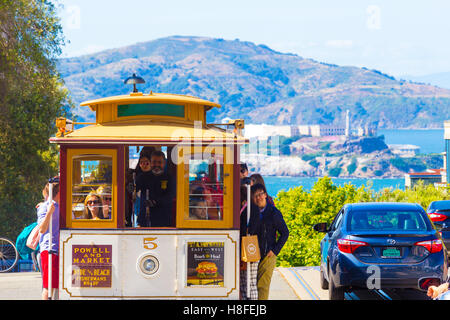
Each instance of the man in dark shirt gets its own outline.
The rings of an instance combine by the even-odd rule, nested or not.
[[[276,264],[277,256],[286,242],[289,236],[289,231],[281,213],[276,207],[267,200],[267,193],[263,184],[256,184],[251,187],[252,204],[258,208],[259,212],[259,220],[256,233],[257,233],[261,259],[258,266],[257,283],[259,300],[267,300],[269,295],[269,291],[272,275]],[[277,231],[280,235],[277,241]]]
[[[168,174],[164,172],[164,168],[166,160],[163,152],[159,151],[154,151],[151,155],[150,162],[141,166],[142,172],[136,178],[136,190],[140,192],[140,208],[137,220],[139,227],[166,227],[173,226],[172,217],[172,205],[175,194],[175,182]],[[146,157],[142,157],[140,161],[145,161]]]

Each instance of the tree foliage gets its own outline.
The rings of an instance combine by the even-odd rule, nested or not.
[[[357,188],[349,183],[344,186],[335,186],[329,177],[325,177],[318,180],[309,192],[299,187],[279,192],[275,200],[275,205],[282,213],[290,232],[289,238],[278,257],[278,266],[317,266],[320,262],[320,242],[324,234],[313,231],[313,225],[322,222],[330,224],[343,205],[347,203],[366,202],[411,202],[420,204],[425,210],[432,201],[450,199],[450,188],[436,188],[431,185],[418,184],[414,188],[404,190],[388,188],[378,192],[374,191],[370,185]]]
[[[0,0],[0,168],[0,235],[9,237],[14,240],[21,230],[36,219],[34,206],[43,199],[41,192],[48,178],[57,173],[57,149],[50,145],[48,139],[56,132],[55,119],[59,116],[70,116],[71,103],[68,94],[56,69],[56,58],[61,52],[61,47],[64,43],[61,27],[53,4],[47,1],[37,0]]]

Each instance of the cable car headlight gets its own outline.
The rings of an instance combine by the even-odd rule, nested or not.
[[[151,255],[147,255],[140,259],[139,265],[140,269],[144,274],[148,275],[152,275],[156,273],[158,271],[159,267],[159,262],[157,258]]]

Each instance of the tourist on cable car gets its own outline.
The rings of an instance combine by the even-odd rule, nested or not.
[[[103,218],[106,219],[111,219],[111,201],[112,199],[111,186],[101,186],[97,189],[96,193],[101,197],[102,201],[102,208]]]
[[[206,200],[204,196],[201,197],[191,198],[189,205],[189,219],[196,220],[206,220],[208,219],[207,206],[208,205]]]
[[[248,177],[248,167],[246,163],[241,163],[240,166],[240,178],[241,180],[247,177]]]
[[[258,300],[257,278],[257,274],[259,261],[246,263],[241,260],[240,269],[240,284],[241,300]],[[251,205],[250,211],[251,210],[249,222],[247,224],[247,188],[245,185],[241,185],[240,190],[240,199],[241,203],[240,216],[240,239],[248,234],[249,235],[255,235],[259,224],[259,210],[255,205]],[[248,292],[247,281],[247,272],[249,273],[250,287],[250,292]]]
[[[101,196],[94,192],[91,192],[86,196],[84,204],[84,208],[83,219],[89,219],[98,220],[103,219],[105,218],[103,208],[103,202]]]
[[[258,300],[268,300],[270,284],[274,268],[277,260],[277,256],[286,242],[289,236],[289,231],[281,213],[278,209],[267,200],[267,191],[263,184],[254,184],[251,188],[252,205],[256,205],[259,210],[259,222],[257,230],[258,242],[259,243],[261,259],[258,266],[258,277],[257,281],[258,291]],[[280,235],[277,241],[277,231]]]
[[[166,162],[165,155],[162,151],[153,151],[150,159],[145,155],[141,155],[139,162],[141,173],[137,174],[136,179],[136,189],[140,194],[140,206],[137,221],[139,227],[167,227],[173,225],[172,218],[172,211],[173,199],[175,196],[175,182],[169,174],[164,172],[165,162]]]
[[[265,185],[264,179],[263,178],[261,174],[255,173],[250,176],[251,184],[252,185],[261,184],[267,189]],[[274,202],[271,196],[267,194],[267,201],[272,205],[274,205]]]

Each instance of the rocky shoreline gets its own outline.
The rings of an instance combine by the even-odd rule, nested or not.
[[[299,157],[293,156],[269,156],[252,154],[243,156],[242,160],[247,163],[250,169],[250,173],[254,172],[266,176],[282,176],[305,177],[322,177],[326,175],[342,178],[403,178],[406,173],[394,168],[385,169],[382,174],[378,173],[373,173],[377,170],[381,170],[383,166],[377,166],[381,169],[362,170],[364,164],[373,161],[381,159],[366,157],[361,157],[357,160],[361,167],[352,174],[349,174],[345,168],[352,164],[353,159],[339,158],[319,157],[315,158],[319,164],[318,168],[313,166]],[[338,174],[336,170],[330,172],[329,166],[332,166],[332,169],[337,168],[342,169]]]
[[[433,168],[440,168],[443,164],[442,155],[420,155],[405,157],[393,154],[385,143],[383,137],[361,137],[350,139],[343,137],[334,137],[312,138],[299,139],[289,144],[289,154],[284,154],[280,152],[274,154],[242,152],[241,159],[249,165],[250,173],[255,172],[268,176],[282,176],[315,177],[327,176],[343,178],[403,178],[408,172],[419,172]],[[278,150],[287,150],[286,146]],[[247,151],[252,150],[250,147]]]

